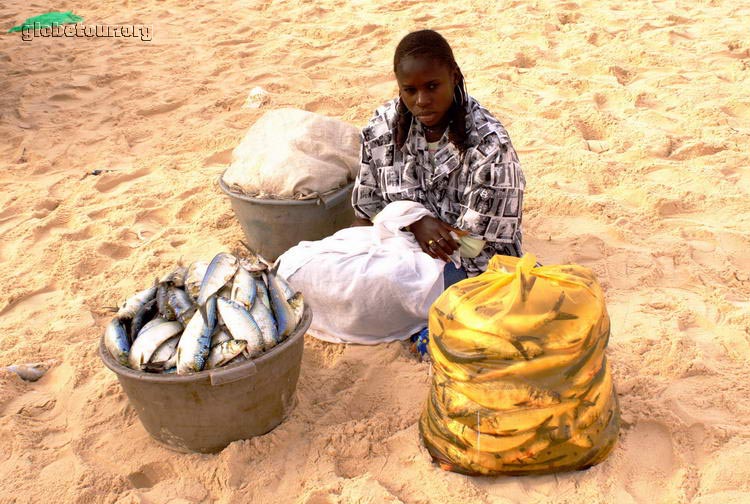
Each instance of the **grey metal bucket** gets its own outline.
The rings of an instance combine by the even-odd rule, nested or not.
[[[231,442],[265,434],[281,423],[291,411],[295,403],[295,392],[300,370],[304,344],[304,334],[311,324],[312,314],[310,307],[306,306],[301,321],[292,333],[278,345],[255,359],[219,368],[186,375],[153,374],[134,370],[124,366],[114,359],[104,345],[104,336],[100,339],[99,355],[105,365],[116,374],[125,393],[147,432],[157,441],[166,447],[177,451],[211,453],[220,451]]]
[[[301,241],[315,241],[331,235],[337,231],[352,225],[354,218],[354,214],[351,204],[351,198],[354,182],[342,188],[323,195],[316,199],[304,200],[280,200],[252,198],[230,190],[223,180],[223,174],[218,181],[222,191],[230,197],[231,205],[245,235],[248,245],[268,260],[275,261],[281,254]]]

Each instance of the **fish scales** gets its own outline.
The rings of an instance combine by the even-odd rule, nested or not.
[[[216,326],[217,305],[216,297],[212,296],[206,302],[205,319],[203,314],[196,313],[189,321],[180,339],[177,349],[177,374],[184,374],[201,371],[204,367],[210,350],[211,337]]]
[[[135,314],[131,322],[129,335],[131,344],[136,338],[138,334],[149,321],[152,320],[157,313],[157,303],[156,299],[152,299],[140,307]]]
[[[132,319],[140,307],[155,297],[157,288],[155,284],[154,286],[143,290],[128,298],[116,314],[116,317],[120,319]]]
[[[220,298],[217,303],[218,309],[225,324],[234,339],[247,341],[247,351],[251,357],[260,354],[264,348],[264,342],[261,330],[257,323],[248,311],[241,305],[233,301]]]
[[[270,309],[265,306],[262,302],[255,302],[250,310],[250,314],[258,325],[260,329],[266,350],[270,349],[278,343],[280,339],[276,322]]]
[[[230,281],[235,274],[239,266],[238,258],[226,253],[219,253],[210,262],[202,282],[196,303],[202,308],[205,304],[209,297],[215,294]]]
[[[157,348],[148,363],[148,368],[160,370],[170,368],[167,364],[175,354],[177,345],[179,341],[179,336],[175,336],[166,341]]]
[[[240,265],[233,279],[231,288],[230,299],[241,304],[248,310],[253,306],[257,295],[257,288],[256,283],[251,274]]]
[[[189,296],[184,290],[176,287],[170,287],[167,292],[167,303],[171,311],[175,314],[177,319],[185,326],[195,312],[196,308]]]
[[[104,340],[105,346],[112,356],[121,364],[127,366],[131,347],[130,341],[125,328],[119,318],[115,317],[110,321],[105,330]]]
[[[182,324],[176,321],[164,321],[164,322],[150,326],[147,330],[144,328],[134,342],[131,348],[129,359],[130,366],[134,369],[143,369],[148,362],[155,351],[164,342],[180,333],[183,329]]]
[[[233,359],[243,352],[247,346],[247,340],[234,340],[226,341],[212,348],[209,354],[205,369],[211,369],[219,367],[225,364]]]
[[[280,339],[284,339],[292,332],[295,327],[294,321],[295,317],[293,310],[289,304],[276,276],[272,271],[267,272],[268,284],[268,289],[273,312],[276,320]]]

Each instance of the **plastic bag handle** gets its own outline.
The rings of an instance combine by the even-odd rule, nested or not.
[[[222,369],[218,369],[213,371],[209,374],[211,385],[216,386],[234,382],[247,377],[255,375],[257,372],[257,367],[253,361],[249,361],[239,366]]]

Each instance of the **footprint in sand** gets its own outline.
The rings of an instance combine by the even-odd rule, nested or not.
[[[531,68],[537,65],[536,59],[525,53],[518,52],[512,61],[506,63],[510,66],[513,66],[519,68]]]
[[[176,212],[175,217],[178,221],[183,222],[191,221],[196,214],[201,210],[201,201],[205,198],[199,194],[205,190],[203,187],[197,186],[182,193],[176,196],[176,200],[183,202],[178,211]],[[225,152],[231,152],[231,149]]]
[[[726,446],[716,453],[711,455],[706,465],[702,468],[700,485],[702,494],[716,494],[733,491],[750,492],[750,466],[747,462],[750,451],[750,442],[746,441],[734,446]],[[729,502],[718,499],[714,500],[706,499],[705,503]]]
[[[668,427],[660,422],[646,420],[637,422],[633,429],[621,441],[621,451],[624,455],[624,461],[618,471],[622,473],[626,488],[637,502],[663,502],[669,487],[671,478],[675,477],[678,466],[675,456],[672,438]]]
[[[302,59],[298,66],[303,69],[305,69],[316,66],[322,64],[331,59],[330,57],[314,57],[310,58],[306,58]]]
[[[698,140],[688,140],[681,144],[674,145],[668,158],[682,161],[704,156],[712,155],[727,149],[727,146],[722,143],[716,142],[706,142]]]
[[[57,207],[56,209],[50,212],[42,220],[44,221],[34,230],[33,237],[34,241],[37,242],[49,237],[53,231],[59,228],[63,228],[66,229],[70,227],[70,223],[75,213],[70,209]]]
[[[636,76],[635,73],[619,66],[612,66],[609,70],[615,77],[619,84],[624,86],[632,82]]]
[[[128,481],[133,488],[138,489],[151,488],[161,481],[175,478],[176,474],[169,464],[155,462],[144,465],[137,470],[131,473],[127,477]]]
[[[344,100],[337,100],[336,98],[329,96],[321,96],[309,102],[304,105],[304,110],[317,113],[318,112],[325,112],[333,115],[337,115],[345,111],[349,108],[349,104]]]
[[[51,95],[48,99],[49,101],[58,102],[74,101],[80,99],[76,95],[69,93],[58,93]]]
[[[602,118],[593,115],[589,117],[575,119],[573,122],[575,126],[581,134],[584,140],[589,141],[601,141],[606,139],[607,135],[607,127],[604,123]]]
[[[88,224],[81,228],[70,232],[66,232],[62,235],[64,239],[72,241],[81,241],[91,239],[91,238],[105,236],[109,232],[109,228],[106,226],[98,224]]]
[[[654,205],[655,213],[661,217],[672,217],[679,214],[689,213],[694,210],[694,205],[691,203],[680,198],[659,198]]]
[[[336,504],[340,502],[338,497],[338,493],[332,490],[317,490],[299,502],[302,504]]]
[[[572,244],[571,243],[572,252],[570,257],[573,262],[583,264],[588,264],[599,261],[605,257],[605,243],[601,238],[594,236],[585,236],[581,238],[576,238]]]
[[[119,189],[122,184],[150,174],[152,170],[148,168],[142,168],[137,170],[120,173],[110,174],[106,173],[102,174],[94,186],[98,190],[103,193],[109,192],[115,189]],[[123,189],[126,189],[130,186],[127,186]]]
[[[575,24],[580,20],[581,16],[581,12],[562,12],[557,14],[557,17],[560,24],[561,25]],[[576,9],[578,6],[574,3]]]
[[[60,205],[61,200],[53,198],[44,198],[34,205],[35,211],[45,211],[48,213],[56,209]]]
[[[137,110],[136,113],[141,116],[145,117],[149,117],[170,112],[179,108],[185,104],[188,100],[176,100],[151,107],[146,108]]]
[[[695,36],[686,31],[678,31],[670,30],[668,35],[669,43],[672,45],[678,45],[686,42],[695,39]]]
[[[201,202],[204,198],[200,196],[195,196],[188,199],[182,204],[180,208],[176,214],[176,218],[183,222],[190,222],[196,215],[200,211],[201,207]]]
[[[58,301],[61,296],[60,292],[55,290],[54,286],[50,285],[45,287],[25,294],[12,301],[0,310],[0,316],[6,316],[15,312],[19,312],[28,311],[29,313],[37,311],[37,307],[54,306],[54,302]]]
[[[246,48],[247,47],[255,47],[259,45],[258,39],[248,38],[243,39],[233,39],[223,40],[214,44],[214,47],[233,46],[247,44]]]
[[[232,162],[232,157],[233,147],[225,150],[216,152],[204,160],[204,167],[216,165],[228,165]]]
[[[133,250],[132,248],[118,243],[110,242],[103,242],[97,247],[97,251],[103,255],[110,257],[117,260],[124,259],[130,256]]]

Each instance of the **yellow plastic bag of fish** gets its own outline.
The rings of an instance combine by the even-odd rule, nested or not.
[[[496,255],[491,261],[486,272],[451,286],[433,303],[429,317],[429,351],[433,362],[434,376],[427,405],[420,419],[420,432],[425,445],[432,456],[444,469],[467,474],[536,474],[587,468],[604,460],[615,445],[619,428],[619,408],[609,365],[604,352],[609,336],[609,319],[600,286],[590,270],[578,265],[555,265],[535,267],[535,256],[528,254],[521,258]]]

